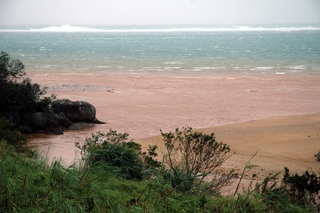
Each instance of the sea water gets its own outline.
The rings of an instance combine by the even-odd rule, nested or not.
[[[297,26],[156,26],[77,26],[64,25],[47,27],[39,26],[0,26],[0,51],[8,52],[12,57],[21,60],[25,65],[27,71],[52,72],[97,72],[114,73],[114,72],[143,74],[154,73],[196,74],[237,73],[255,73],[288,74],[297,73],[320,74],[320,26],[315,25]]]

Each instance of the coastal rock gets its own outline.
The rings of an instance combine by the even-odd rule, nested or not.
[[[60,125],[59,122],[59,116],[56,115],[51,113],[45,112],[37,112],[31,115],[30,123],[30,127],[36,132],[44,133],[57,134],[63,134],[63,130]]]
[[[33,114],[32,113],[31,120],[31,124],[33,128],[38,129],[42,129],[45,127],[58,127],[59,125],[59,123],[57,117],[53,114],[45,112],[37,112]]]
[[[84,101],[71,101],[67,99],[63,99],[55,101],[52,104],[52,108],[53,112],[60,115],[60,116],[64,116],[72,122],[81,122],[96,123],[96,110],[94,106]]]
[[[314,155],[318,160],[319,162],[320,160],[320,150],[318,153]]]
[[[52,103],[51,111],[47,112],[37,112],[32,114],[30,121],[30,127],[33,131],[31,132],[54,134],[63,134],[63,129],[76,130],[80,130],[85,128],[94,126],[94,124],[104,124],[104,122],[100,122],[96,117],[96,110],[94,106],[89,103],[82,101],[72,101],[65,99],[61,99],[63,100],[58,100]]]
[[[54,114],[58,120],[60,126],[64,128],[69,128],[73,123],[70,121],[71,120],[67,118],[64,113],[60,113],[58,114]]]
[[[78,122],[73,124],[67,129],[70,130],[81,130],[85,128],[92,127],[95,125],[93,123],[79,122]]]

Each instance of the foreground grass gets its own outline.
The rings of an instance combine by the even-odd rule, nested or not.
[[[235,197],[225,197],[217,195],[213,196],[202,194],[203,195],[184,194],[177,191],[162,179],[156,178],[149,180],[126,180],[119,177],[110,171],[101,170],[95,169],[94,171],[80,167],[75,167],[63,168],[59,162],[57,161],[49,165],[36,154],[24,153],[17,153],[14,148],[2,142],[0,144],[0,212],[317,212],[312,206],[306,203],[302,204],[293,203],[281,190],[269,190],[264,193],[248,192]]]

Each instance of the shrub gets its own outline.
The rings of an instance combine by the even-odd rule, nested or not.
[[[6,119],[4,118],[0,118],[0,141],[3,141],[8,144],[14,146],[18,151],[24,145],[25,145],[27,141],[25,137],[16,130],[15,129],[13,124]]]
[[[157,147],[149,147],[148,153],[141,151],[141,145],[136,143],[132,141],[128,141],[128,133],[119,133],[115,130],[111,130],[107,133],[97,132],[96,134],[92,134],[92,137],[86,139],[83,145],[76,143],[76,147],[80,149],[84,160],[89,167],[94,168],[101,168],[112,171],[116,173],[122,177],[128,179],[140,179],[151,176],[151,170],[152,170],[160,166],[160,163],[152,158],[157,155],[155,151]]]
[[[1,83],[5,83],[9,81],[15,81],[19,78],[25,75],[24,68],[24,66],[22,62],[18,60],[14,59],[10,59],[10,57],[8,53],[4,52],[0,52],[0,81]]]
[[[313,173],[310,174],[307,170],[303,175],[294,174],[296,175],[290,175],[290,172],[288,168],[285,168],[285,173],[283,178],[283,182],[286,184],[286,188],[292,200],[293,200],[299,203],[303,203],[303,202],[307,201],[312,203],[318,207],[318,210],[320,210],[319,196],[320,188],[320,177]]]
[[[11,59],[9,55],[4,52],[0,52],[0,101],[0,117],[3,116],[10,120],[12,122],[16,124],[24,125],[28,126],[29,121],[31,113],[38,111],[45,111],[49,110],[49,106],[54,96],[48,97],[43,97],[46,93],[46,88],[42,88],[37,84],[32,84],[30,79],[25,77],[24,66],[21,61],[15,59]]]
[[[228,183],[228,181],[235,176],[232,170],[229,174],[219,174],[215,171],[229,156],[228,154],[230,150],[229,146],[221,142],[217,142],[213,133],[209,135],[193,131],[192,128],[185,128],[181,131],[177,128],[173,134],[173,132],[165,133],[161,132],[165,145],[166,151],[167,151],[164,162],[168,169],[167,173],[165,174],[165,178],[169,179],[174,187],[183,192],[191,191],[205,191],[215,189],[217,190]]]

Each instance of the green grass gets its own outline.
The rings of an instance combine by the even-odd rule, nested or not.
[[[0,142],[0,212],[316,212],[315,208],[308,204],[301,205],[291,202],[288,196],[281,190],[268,190],[263,194],[255,192],[248,192],[235,197],[212,196],[203,194],[195,194],[181,193],[173,188],[170,183],[167,183],[164,179],[156,177],[148,180],[127,180],[120,177],[111,171],[99,170],[92,170],[81,167],[74,167],[64,168],[57,160],[50,165],[36,154],[24,153],[17,153],[13,147]]]

